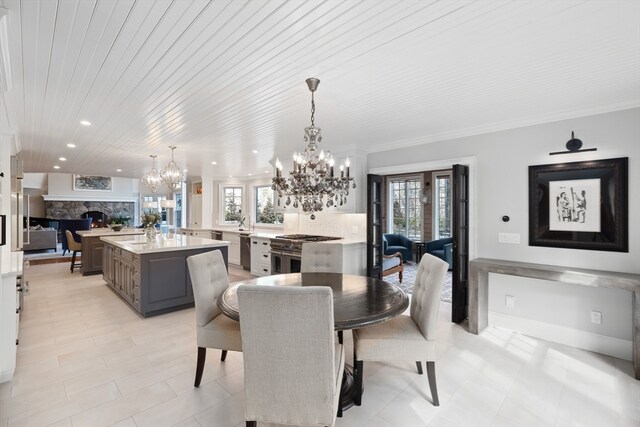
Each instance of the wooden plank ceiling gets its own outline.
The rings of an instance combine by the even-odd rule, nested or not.
[[[4,0],[11,78],[2,102],[8,106],[4,125],[16,133],[29,172],[61,172],[140,177],[150,166],[149,154],[157,154],[159,167],[169,162],[169,145],[177,145],[176,160],[193,175],[234,176],[265,174],[275,156],[289,158],[291,151],[303,149],[303,128],[309,125],[310,95],[303,80],[315,76],[322,80],[316,95],[316,124],[323,129],[323,147],[339,154],[355,148],[366,152],[640,105],[640,1],[324,1],[50,0]],[[81,126],[80,120],[89,120],[92,126]]]

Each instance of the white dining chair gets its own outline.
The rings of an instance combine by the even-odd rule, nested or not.
[[[302,244],[301,259],[301,273],[313,272],[336,273],[343,273],[343,245],[340,243],[314,242],[306,242]],[[339,344],[343,344],[343,331],[338,331]]]
[[[247,427],[255,427],[257,422],[302,426],[333,426],[337,415],[341,416],[341,388],[345,359],[344,347],[334,340],[333,294],[330,287],[322,286],[294,287],[280,286],[240,285],[237,291],[243,351],[246,404],[245,418]]]
[[[343,245],[339,243],[313,242],[306,242],[302,244],[301,259],[301,273],[310,272],[343,273],[343,262],[342,253]]]
[[[410,315],[400,315],[380,324],[360,329],[353,330],[356,393],[355,400],[356,405],[361,405],[364,361],[415,361],[419,374],[423,374],[421,361],[426,361],[428,379],[434,407],[439,405],[435,372],[436,338],[437,319],[440,303],[440,297],[448,268],[448,263],[429,254],[424,254],[419,264],[413,289],[410,306]]]
[[[235,351],[242,351],[242,346],[240,334],[240,328],[238,322],[223,315],[217,305],[217,299],[229,286],[228,274],[222,254],[219,250],[215,250],[188,257],[187,264],[193,289],[195,305],[197,342],[198,350],[196,372],[194,386],[199,388],[204,368],[207,348],[213,348],[222,350],[221,361],[225,361],[228,350]]]

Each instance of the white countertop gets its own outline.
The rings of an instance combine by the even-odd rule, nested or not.
[[[81,236],[87,236],[91,237],[96,236],[110,236],[140,234],[144,234],[144,229],[128,228],[124,228],[120,231],[114,231],[109,228],[97,228],[89,230],[80,230],[75,232]]]
[[[101,237],[101,240],[135,254],[142,254],[163,252],[205,248],[225,247],[230,245],[230,242],[183,235],[178,234],[174,234],[171,239],[159,234],[153,242],[147,242],[146,236],[140,235],[116,236],[109,236]]]

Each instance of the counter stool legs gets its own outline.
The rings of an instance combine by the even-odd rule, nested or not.
[[[71,273],[73,273],[75,267],[80,267],[81,265],[80,263],[76,263],[76,259],[77,253],[79,251],[73,251],[72,254],[71,266],[70,269]]]

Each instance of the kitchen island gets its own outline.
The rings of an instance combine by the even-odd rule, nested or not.
[[[103,248],[104,244],[100,237],[143,234],[145,232],[141,229],[131,228],[124,228],[120,231],[115,231],[109,228],[94,228],[90,230],[81,230],[76,232],[81,238],[81,260],[82,258],[81,270],[82,276],[98,274],[102,273]]]
[[[104,245],[102,263],[103,277],[109,287],[134,309],[144,317],[149,317],[194,306],[193,293],[186,260],[189,256],[213,250],[220,250],[227,265],[228,261],[228,250],[229,242],[189,236],[177,235],[170,239],[159,236],[149,243],[145,236],[133,235],[123,235],[121,236],[106,236],[100,237]]]

